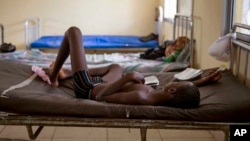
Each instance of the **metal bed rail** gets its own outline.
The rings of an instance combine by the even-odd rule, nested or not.
[[[248,75],[249,55],[250,47],[250,43],[247,43],[243,41],[238,40],[237,37],[231,39],[231,50],[230,57],[229,70],[230,68],[231,72],[234,72],[236,77],[238,77],[241,75],[243,75],[243,79],[242,82],[245,86],[246,84],[247,77]],[[232,31],[232,33],[236,34],[237,30],[239,30],[241,29],[250,31],[250,26],[248,25],[243,24],[239,23],[237,23],[233,26]],[[244,67],[243,70],[243,74],[240,73],[240,67]],[[243,55],[244,53],[244,57]]]
[[[25,28],[25,42],[26,50],[30,50],[31,49],[30,46],[31,43],[39,38],[40,34],[39,36],[40,32],[39,34],[40,30],[40,19],[37,17],[33,17],[35,18],[30,18],[26,19],[24,24]]]
[[[189,38],[190,40],[189,47],[190,45],[190,56],[189,60],[190,64],[190,67],[193,67],[193,58],[194,46],[193,29],[193,18],[194,17],[185,15],[177,14],[176,14],[174,18],[173,36],[173,38],[174,40],[181,36],[185,36]]]
[[[223,131],[225,135],[225,141],[229,140],[230,125],[246,125],[243,123],[231,123],[209,122],[205,122],[183,121],[164,120],[148,119],[125,119],[93,118],[59,117],[53,116],[48,117],[46,116],[30,116],[14,115],[9,116],[4,116],[0,117],[0,125],[11,125],[26,126],[30,139],[36,139],[44,127],[45,126],[53,126],[76,127],[92,127],[115,128],[136,128],[140,129],[141,141],[146,141],[147,135],[147,129],[168,129],[189,130],[206,130]],[[32,127],[37,126],[37,129]]]
[[[0,23],[1,35],[1,44],[5,43],[4,42],[4,28],[3,24]]]

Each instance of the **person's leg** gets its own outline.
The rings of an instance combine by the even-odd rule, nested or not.
[[[70,53],[71,61],[72,73],[74,73],[81,70],[88,70],[86,62],[85,53],[82,42],[82,35],[80,30],[76,27],[70,27],[65,33],[65,35],[60,48],[55,62],[53,67],[51,69],[49,74],[52,85],[57,86],[58,86],[58,79],[59,71],[61,70],[62,66],[69,55]]]
[[[65,35],[58,53],[58,55],[55,61],[50,69],[50,73],[49,74],[52,85],[57,86],[58,86],[58,79],[64,79],[70,77],[76,72],[84,70],[88,71],[87,63],[86,62],[85,51],[83,47],[82,40],[82,34],[80,30],[76,27],[70,27],[65,33]],[[106,67],[89,69],[89,72],[90,76],[99,76],[103,77],[103,80],[109,82],[114,81],[121,77],[122,75],[123,70],[119,65],[113,64],[111,65]],[[63,70],[62,67],[65,61],[70,54],[71,60],[72,71],[67,70]]]
[[[73,74],[72,73],[71,69],[69,69],[61,68],[58,74],[58,80],[62,80],[72,77]],[[55,62],[52,62],[50,65],[48,70],[44,69],[48,72],[50,70],[52,70],[55,64]]]
[[[112,82],[120,78],[123,74],[123,69],[120,65],[116,64],[112,64],[107,66],[95,68],[91,68],[87,71],[89,71],[89,75],[93,77],[98,76],[102,77],[102,79],[106,82]],[[72,77],[73,75],[72,71],[69,69],[61,68],[61,69],[58,74],[58,80],[63,80]],[[52,62],[52,64],[50,66],[51,69],[53,69],[55,62]],[[49,71],[47,70],[46,70],[47,72]]]

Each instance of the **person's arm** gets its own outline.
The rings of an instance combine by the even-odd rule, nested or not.
[[[120,90],[125,84],[129,82],[140,83],[144,83],[144,76],[138,73],[134,72],[133,73],[129,73],[117,80],[113,82],[108,85],[101,91],[96,95],[95,99],[98,101],[102,101],[105,96],[111,95]]]
[[[214,70],[210,72],[209,73],[207,76],[203,77],[200,79],[193,81],[191,82],[197,86],[199,86],[206,85],[211,83],[216,82],[221,78],[221,74],[220,70]]]

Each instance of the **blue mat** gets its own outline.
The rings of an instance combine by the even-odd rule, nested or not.
[[[85,48],[94,49],[101,48],[99,49],[110,48],[151,48],[156,47],[158,46],[158,42],[157,40],[153,40],[146,42],[144,42],[140,41],[140,36],[126,36],[106,35],[84,35],[83,38],[83,44]],[[59,48],[63,38],[63,36],[42,36],[37,40],[30,44],[31,48]]]

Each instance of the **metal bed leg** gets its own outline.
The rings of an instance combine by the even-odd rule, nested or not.
[[[35,130],[37,131],[33,132],[32,126],[26,125],[26,126],[28,133],[30,139],[36,139],[42,130],[44,126],[40,126]]]
[[[230,133],[229,132],[231,131],[227,130],[222,131],[224,132],[224,141],[230,141]]]
[[[146,141],[147,128],[140,128],[141,137],[141,141]]]
[[[0,23],[1,35],[1,44],[5,43],[4,42],[4,28],[3,24]]]

